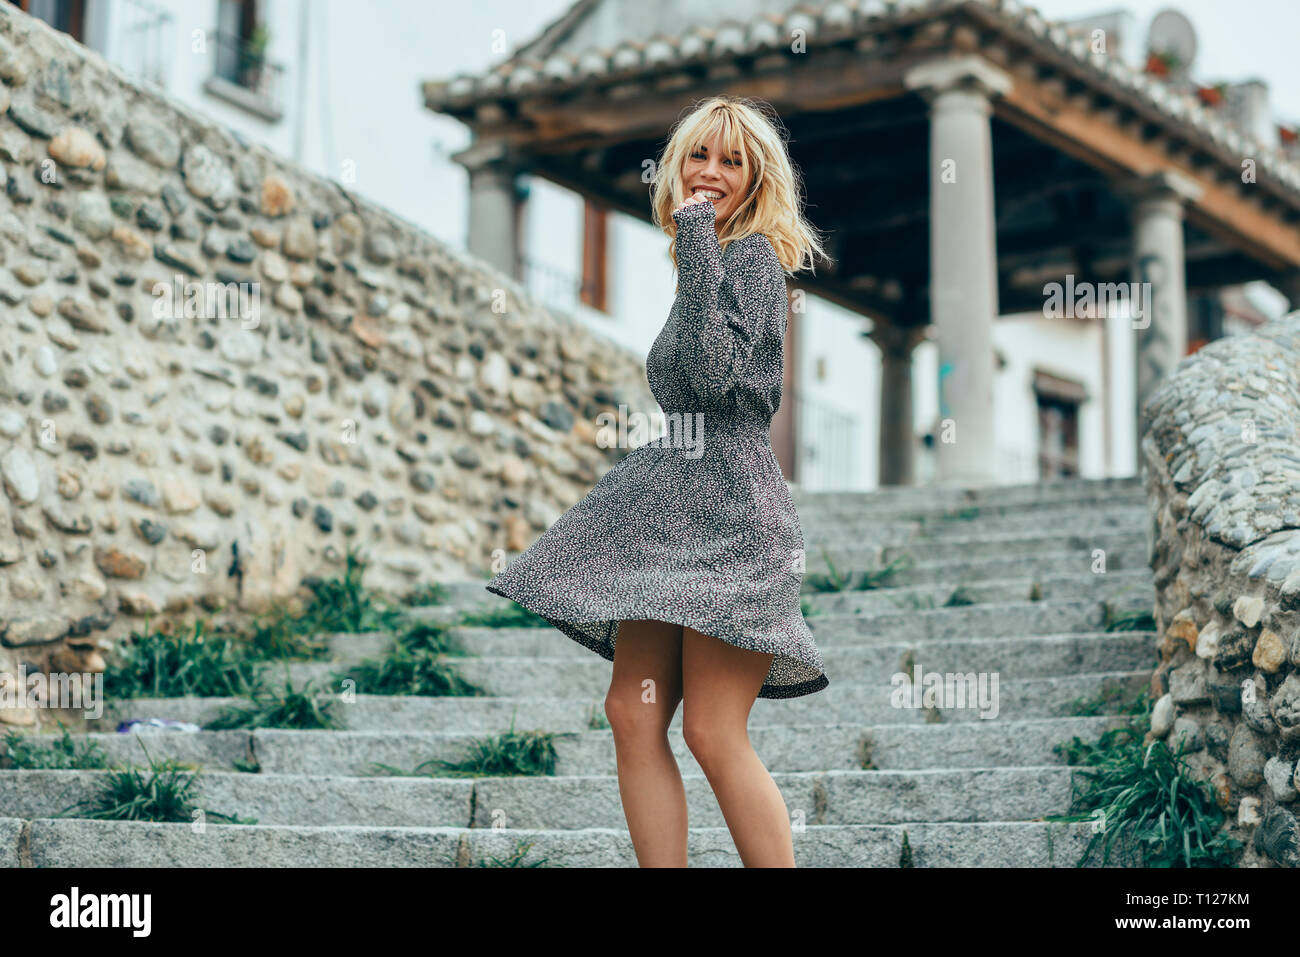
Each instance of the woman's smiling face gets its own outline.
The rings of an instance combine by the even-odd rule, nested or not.
[[[713,137],[685,159],[682,172],[683,187],[687,196],[701,192],[715,207],[717,224],[724,223],[744,199],[747,192],[748,183],[739,152],[735,152],[729,157],[723,155],[722,136],[715,133]]]

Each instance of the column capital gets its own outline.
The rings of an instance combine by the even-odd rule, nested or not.
[[[508,145],[499,141],[490,141],[482,142],[474,141],[471,145],[456,153],[452,154],[450,158],[464,167],[472,174],[488,172],[512,172],[519,167],[518,159]]]
[[[917,345],[929,337],[930,326],[926,324],[902,325],[877,319],[870,331],[863,334],[876,344],[885,358],[908,358]]]
[[[921,63],[907,71],[904,77],[905,88],[913,90],[930,99],[947,92],[958,90],[980,93],[986,97],[1003,96],[1015,86],[1011,75],[980,56],[968,54],[957,56],[941,57]]]

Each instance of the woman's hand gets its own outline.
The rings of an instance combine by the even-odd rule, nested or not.
[[[701,203],[709,204],[710,202],[700,192],[696,192],[689,196],[677,207],[673,210],[673,214],[679,212],[693,205],[697,205]]]

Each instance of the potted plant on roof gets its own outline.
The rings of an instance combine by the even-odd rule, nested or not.
[[[1149,49],[1145,72],[1161,77],[1167,77],[1181,65],[1179,59],[1175,53],[1169,50],[1159,50]]]
[[[1209,86],[1198,86],[1196,91],[1199,99],[1202,104],[1213,107],[1222,105],[1225,97],[1227,83],[1222,82]]]

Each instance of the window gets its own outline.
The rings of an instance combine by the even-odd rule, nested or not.
[[[283,114],[281,103],[283,67],[267,58],[270,35],[259,14],[255,0],[219,0],[217,26],[210,37],[213,53],[213,75],[205,84],[206,91],[271,121],[280,119]]]
[[[7,0],[13,5],[18,7],[30,15],[47,23],[57,29],[70,35],[79,42],[84,42],[83,36],[85,17],[84,0]]]
[[[1079,476],[1079,459],[1078,414],[1081,403],[1087,400],[1087,392],[1081,383],[1036,370],[1034,384],[1038,407],[1039,479]]]

